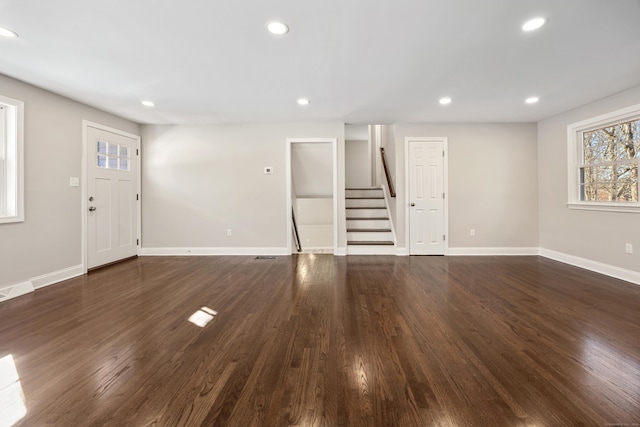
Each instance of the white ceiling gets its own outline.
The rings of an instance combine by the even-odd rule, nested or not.
[[[373,123],[470,121],[535,121],[640,84],[640,0],[271,0],[54,0],[0,0],[0,25],[18,32],[19,39],[0,39],[0,72],[141,123],[232,123],[278,121],[341,121],[360,124]],[[280,38],[266,33],[265,22],[275,19],[286,21],[291,31]],[[547,25],[534,33],[523,33],[520,28],[524,21],[539,15],[550,18]],[[438,98],[451,95],[454,103],[445,107],[438,105]],[[535,95],[542,99],[537,105],[524,105],[524,98]],[[302,108],[295,103],[300,96],[308,97],[312,104]],[[139,104],[144,99],[154,100],[157,107],[150,109]]]

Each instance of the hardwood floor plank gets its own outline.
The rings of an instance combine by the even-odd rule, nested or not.
[[[0,304],[0,361],[14,361],[27,412],[15,426],[149,426],[502,426],[596,426],[640,423],[640,287],[539,257],[427,257],[298,255],[262,260],[251,257],[143,257],[126,261]],[[1,401],[0,408],[13,403]]]

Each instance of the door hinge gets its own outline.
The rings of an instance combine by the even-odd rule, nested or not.
[[[139,201],[139,194],[136,195],[136,200]]]
[[[443,149],[442,155],[443,153],[443,157],[445,157],[445,152]]]
[[[447,240],[446,239],[446,237],[444,234],[443,236],[443,241]]]
[[[443,193],[443,199],[445,199],[445,193]]]
[[[139,155],[139,149],[136,149],[136,155]]]
[[[136,239],[136,245],[139,246],[139,239]]]

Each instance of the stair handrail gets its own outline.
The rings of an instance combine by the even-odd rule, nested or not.
[[[383,147],[380,147],[381,156],[383,167],[385,173],[390,196],[392,197],[396,197],[396,193],[391,178],[388,168],[386,160],[385,151]]]
[[[295,239],[296,248],[297,252],[301,252],[301,250],[302,250],[299,236],[295,217],[295,210],[296,209],[292,208],[292,222]]]

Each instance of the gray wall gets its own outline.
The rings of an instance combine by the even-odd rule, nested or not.
[[[344,123],[328,124],[254,124],[232,125],[147,125],[143,126],[143,164],[142,171],[143,205],[143,244],[144,248],[195,247],[286,248],[288,236],[286,202],[286,138],[338,138],[338,161],[339,247],[344,247],[346,243],[344,220],[344,172],[344,141]],[[272,175],[264,175],[265,165],[275,168]],[[227,238],[226,231],[230,227],[234,236]]]
[[[405,247],[404,137],[444,136],[449,138],[449,247],[538,247],[640,272],[640,221],[637,214],[570,210],[566,207],[567,197],[566,125],[640,102],[640,86],[621,93],[534,124],[399,124],[383,128],[383,141],[398,194],[390,207],[400,247]],[[262,124],[227,126],[142,126],[143,242],[146,247],[286,247],[285,138],[338,137],[338,171],[344,171],[345,152],[343,124]],[[81,264],[81,188],[69,186],[69,177],[81,176],[82,120],[88,120],[136,134],[142,132],[139,125],[0,74],[0,94],[25,102],[25,223],[0,224],[0,287]],[[344,248],[344,173],[339,172],[339,246]],[[633,243],[635,254],[624,254],[624,243]],[[274,175],[263,175],[264,166],[274,166]],[[226,228],[233,228],[233,237],[226,237]],[[477,231],[475,239],[469,236],[470,227]]]
[[[371,186],[371,169],[369,144],[369,140],[345,140],[345,179],[347,188],[362,188]]]
[[[367,140],[368,136],[369,126],[367,125],[363,125],[345,124],[345,140]]]
[[[26,281],[35,277],[79,265],[81,261],[81,187],[69,187],[69,178],[81,176],[82,120],[88,120],[139,135],[139,125],[0,74],[0,94],[23,101],[25,108],[24,116],[25,180],[25,221],[21,223],[0,224],[0,287]]]
[[[572,210],[567,208],[568,195],[567,180],[567,125],[640,103],[640,86],[542,121],[538,123],[539,191],[539,211],[540,247],[546,249],[635,271],[640,273],[640,215],[636,213],[627,213]],[[634,254],[626,254],[624,250],[625,243],[633,243]]]
[[[394,218],[399,247],[405,247],[405,210],[408,203],[405,199],[405,137],[448,137],[449,227],[449,248],[538,247],[538,191],[537,132],[536,125],[531,123],[499,124],[395,124],[395,180],[397,185],[396,212]],[[476,229],[476,237],[469,237],[470,228]]]
[[[291,165],[293,182],[293,186],[295,190],[295,196],[300,197],[333,197],[333,148],[331,143],[294,143],[291,148]]]

